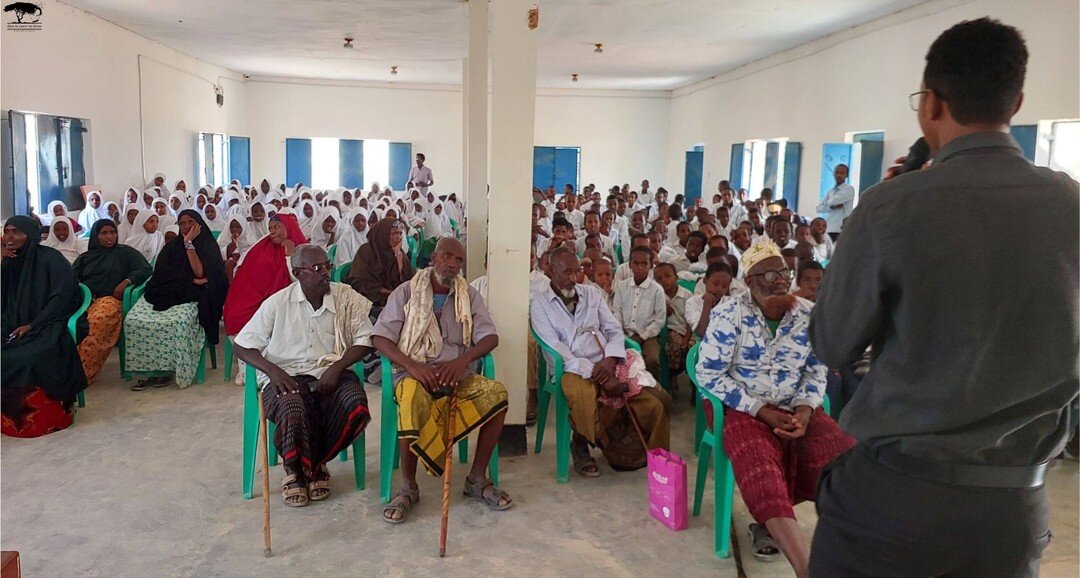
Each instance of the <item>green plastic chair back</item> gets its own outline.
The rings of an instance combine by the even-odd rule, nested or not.
[[[332,264],[334,262],[336,255],[337,248],[337,244],[335,243],[328,248],[328,252],[329,260]]]
[[[214,239],[218,239],[220,236],[222,231],[220,230],[216,230],[218,231],[211,231],[211,233],[214,238]]]
[[[334,269],[332,275],[332,280],[336,282],[345,282],[344,279],[347,279],[347,276],[350,269],[351,263],[346,263]]]
[[[677,282],[678,286],[686,289],[692,293],[694,292],[697,282],[685,279],[679,279]]]
[[[67,327],[72,338],[78,345],[77,332],[77,327],[78,321],[85,313],[92,301],[92,295],[89,289],[86,285],[79,283],[81,298],[80,306],[69,318]],[[85,398],[84,391],[77,392],[77,407],[85,407]]]

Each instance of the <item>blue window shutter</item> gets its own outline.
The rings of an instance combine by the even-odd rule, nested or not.
[[[695,200],[701,197],[701,192],[703,165],[703,151],[697,150],[685,152],[685,161],[684,206],[689,207],[693,205]],[[697,149],[702,147],[694,147]]]
[[[1024,157],[1033,162],[1035,161],[1036,145],[1038,128],[1037,125],[1015,125],[1010,128],[1012,136],[1017,140],[1022,150]]]
[[[736,190],[743,188],[742,179],[745,148],[745,143],[737,143],[732,145],[731,150],[731,157],[729,173],[729,181],[732,189]]]
[[[286,187],[293,187],[298,181],[309,188],[312,182],[311,155],[311,139],[305,139],[287,138],[286,143]]]
[[[534,146],[533,186],[545,191],[550,187],[555,186],[555,147],[548,147]],[[556,187],[557,192],[561,191],[560,187]]]
[[[775,192],[778,175],[779,163],[779,143],[775,142],[767,142],[766,149],[764,171],[764,178],[763,187],[772,189]]]
[[[389,169],[390,181],[389,186],[398,191],[405,189],[408,181],[408,176],[413,164],[412,146],[411,143],[405,143],[391,142],[389,145]]]
[[[250,174],[250,141],[249,137],[229,136],[230,179],[237,179],[243,184],[252,185]]]
[[[553,177],[557,191],[562,191],[565,184],[571,184],[575,191],[579,190],[578,183],[580,148],[574,147],[556,147],[554,151],[554,172]]]
[[[784,185],[783,192],[783,198],[787,199],[789,208],[794,212],[798,212],[799,188],[799,179],[801,164],[801,158],[802,144],[798,142],[789,142],[786,143],[783,181]]]
[[[340,139],[339,144],[339,186],[347,188],[364,188],[363,171],[363,140]]]

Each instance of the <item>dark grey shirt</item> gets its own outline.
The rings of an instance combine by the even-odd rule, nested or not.
[[[939,151],[931,169],[903,175],[867,190],[849,219],[819,291],[809,330],[816,355],[832,368],[853,364],[871,343],[876,356],[870,370],[842,417],[841,428],[861,441],[877,445],[898,441],[901,451],[930,459],[981,465],[1028,465],[1040,463],[1059,452],[1071,431],[1069,406],[1078,403],[1078,286],[1080,282],[1080,189],[1066,174],[1031,165],[1009,134],[985,132],[954,139]]]

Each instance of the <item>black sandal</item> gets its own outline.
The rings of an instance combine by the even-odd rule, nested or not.
[[[778,546],[764,525],[755,523],[749,524],[749,531],[752,543],[753,556],[758,560],[766,562],[771,562],[777,560],[780,551]]]
[[[383,518],[385,522],[393,524],[400,524],[406,521],[409,510],[419,502],[420,498],[419,489],[414,489],[403,487],[394,496],[389,503],[384,506],[383,511]],[[395,512],[400,516],[396,519],[389,516]],[[408,499],[408,503],[403,503],[398,498]]]
[[[486,506],[490,509],[496,511],[503,511],[513,506],[512,498],[506,492],[497,488],[491,480],[486,478],[479,481],[474,482],[467,477],[465,481],[465,486],[463,494],[468,499],[482,502]],[[487,493],[488,488],[493,488],[493,492]]]

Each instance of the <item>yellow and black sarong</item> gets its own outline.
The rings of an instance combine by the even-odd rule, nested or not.
[[[449,407],[449,396],[435,400],[420,382],[407,376],[395,385],[394,393],[398,406],[398,438],[411,440],[410,449],[420,460],[431,475],[441,476],[444,471],[446,446],[443,439]],[[454,437],[452,443],[456,443],[508,407],[506,388],[500,382],[475,374],[469,374],[457,386],[454,393],[457,409],[453,425]]]

